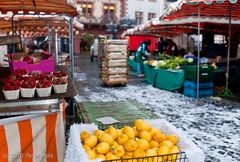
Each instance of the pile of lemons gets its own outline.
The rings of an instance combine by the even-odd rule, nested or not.
[[[122,160],[123,162],[146,162],[144,161],[151,162],[170,161],[175,162],[178,156],[174,153],[180,153],[180,149],[177,145],[178,141],[178,137],[175,135],[169,135],[167,136],[163,133],[159,129],[151,127],[150,124],[140,119],[134,120],[134,127],[126,126],[120,129],[117,129],[111,126],[104,131],[100,130],[95,130],[93,134],[91,134],[87,131],[81,132],[80,137],[83,144],[83,147],[87,153],[90,160],[100,158],[103,160],[126,159],[134,158],[138,158],[152,156],[158,156],[158,157],[147,158],[140,160]],[[166,155],[167,154],[174,154],[176,155]],[[158,155],[165,155],[167,156],[160,156]],[[115,161],[116,162],[121,161],[121,160]]]

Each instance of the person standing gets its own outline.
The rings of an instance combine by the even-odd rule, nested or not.
[[[138,77],[142,77],[144,76],[142,72],[143,72],[143,57],[147,59],[148,59],[149,51],[148,46],[151,45],[151,41],[152,40],[148,39],[147,40],[141,43],[138,48],[135,54],[135,58],[137,62],[137,71]]]
[[[164,41],[163,37],[160,37],[158,43],[158,51],[162,54],[164,51],[165,53],[166,46],[167,46],[165,41]]]

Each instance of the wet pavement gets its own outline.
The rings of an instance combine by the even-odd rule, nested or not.
[[[127,100],[136,102],[143,106],[150,111],[156,113],[160,118],[168,120],[171,123],[178,128],[184,131],[204,152],[206,156],[205,161],[212,162],[240,162],[240,157],[240,104],[231,102],[229,101],[225,102],[212,99],[204,99],[197,102],[193,99],[183,96],[182,94],[169,92],[155,88],[145,83],[143,79],[137,78],[135,73],[131,71],[129,73],[129,83],[127,86],[117,87],[102,87],[97,63],[90,61],[90,57],[87,53],[77,56],[75,64],[76,68],[75,73],[79,96],[78,97],[79,101],[91,101],[95,102],[108,101],[118,101]]]

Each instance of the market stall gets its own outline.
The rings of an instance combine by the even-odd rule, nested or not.
[[[239,23],[238,10],[237,10],[239,3],[236,1],[229,3],[229,1],[213,1],[209,2],[195,1],[182,1],[180,0],[175,3],[171,3],[164,14],[160,18],[160,20],[155,19],[148,22],[142,27],[136,28],[132,31],[130,30],[125,33],[132,35],[141,33],[144,34],[158,34],[164,36],[172,36],[177,34],[190,33],[203,33],[214,32],[220,34],[231,35],[234,33],[238,33],[239,29]],[[236,48],[239,45],[233,42],[239,42],[236,38],[233,39],[236,41],[228,41],[228,52],[226,51],[223,56],[227,56],[227,59],[223,58],[210,58],[204,63],[212,64],[213,62],[213,67],[220,66],[222,69],[223,62],[227,63],[226,64],[226,69],[227,77],[229,74],[229,62],[235,63],[239,58],[230,58],[229,55],[234,56],[235,53],[232,47]],[[198,55],[197,63],[199,64],[201,61],[200,57],[206,56],[206,52],[200,54],[200,46],[198,42]],[[223,49],[221,52],[215,50],[215,56],[218,53],[224,53]],[[226,92],[229,92],[228,88],[226,88]],[[228,86],[228,80],[225,85]],[[213,10],[216,14],[212,14]],[[217,27],[221,24],[221,28]],[[199,87],[197,91],[198,94]],[[198,79],[195,81],[198,82]]]
[[[12,33],[11,31],[12,39],[19,32],[18,34],[27,34],[17,30],[22,26],[17,25],[22,24],[26,27],[23,31],[29,30],[34,31],[34,28],[38,26],[40,31],[43,25],[47,25],[46,20],[36,23],[34,18],[25,22],[17,23],[13,21],[17,14],[34,15],[38,18],[48,15],[64,15],[69,24],[65,26],[69,29],[65,33],[69,33],[70,72],[69,73],[66,67],[55,67],[51,71],[39,73],[37,71],[42,69],[35,69],[32,71],[24,65],[23,67],[12,70],[13,74],[10,75],[11,71],[5,67],[1,67],[1,86],[0,101],[1,99],[0,114],[1,118],[6,118],[0,120],[1,130],[0,132],[2,141],[5,146],[0,149],[5,155],[0,157],[0,161],[41,161],[45,159],[47,161],[63,161],[65,149],[65,137],[64,126],[66,103],[64,99],[71,98],[76,95],[75,89],[73,87],[74,62],[73,51],[73,17],[78,15],[79,11],[75,1],[71,0],[45,1],[40,0],[30,1],[17,1],[1,1],[0,6],[1,14],[9,14],[5,16],[7,17],[12,14]],[[52,21],[54,25],[56,19],[51,17],[48,21]],[[10,54],[11,61],[14,53],[14,50]],[[10,28],[6,24],[5,29],[7,30]],[[25,115],[21,117],[15,117],[13,116]],[[61,26],[59,22],[55,26]],[[23,55],[20,58],[26,59]],[[27,28],[32,24],[32,28]],[[30,37],[34,34],[30,32]],[[47,67],[48,63],[43,66]],[[41,30],[46,33],[46,30]]]

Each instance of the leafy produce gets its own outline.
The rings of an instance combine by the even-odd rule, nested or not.
[[[163,60],[149,60],[145,62],[144,63],[157,68],[158,69],[173,69],[177,70],[181,68],[181,64],[182,65],[190,63],[188,61],[183,59],[180,57],[174,57],[176,58],[172,58]]]
[[[178,155],[181,151],[178,145],[178,138],[175,134],[170,135],[166,135],[159,129],[151,127],[151,125],[143,120],[139,119],[134,121],[134,126],[125,126],[120,129],[115,128],[111,126],[104,131],[99,130],[95,130],[93,134],[87,131],[80,132],[80,139],[87,154],[90,160],[98,159],[107,160],[116,160],[116,162],[125,161],[123,162],[142,161],[156,162],[160,160],[164,161],[175,162],[179,155]],[[160,156],[158,157],[146,158],[150,156]],[[145,158],[147,159],[135,159],[133,158]],[[175,155],[168,155],[173,154]]]

